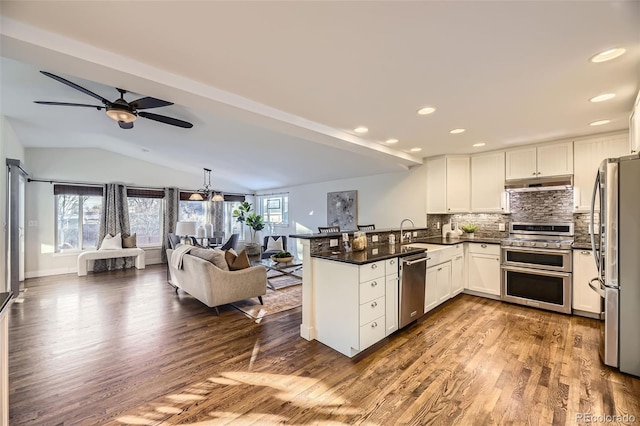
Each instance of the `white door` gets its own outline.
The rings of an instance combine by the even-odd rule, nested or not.
[[[536,147],[531,148],[527,148],[509,151],[506,152],[506,167],[505,171],[507,180],[530,178],[535,178],[537,173],[536,166]]]
[[[493,295],[500,295],[500,264],[499,257],[491,254],[477,253],[469,252],[469,289],[480,292]]]
[[[446,162],[446,191],[447,213],[462,213],[470,211],[470,161],[469,157],[447,157]]]
[[[471,212],[504,212],[504,198],[505,166],[505,152],[495,153],[475,156],[471,158]]]
[[[464,290],[464,261],[463,255],[458,255],[452,259],[451,264],[451,297],[452,297],[460,293]]]
[[[451,263],[450,261],[437,266],[437,282],[438,304],[440,304],[446,301],[450,298],[451,292]]]
[[[541,146],[537,147],[537,177],[543,177],[563,175],[568,175],[573,173],[573,141],[565,143]]]
[[[437,290],[438,286],[437,282],[438,278],[438,272],[437,274],[438,265],[427,268],[426,280],[425,297],[425,313],[426,313],[435,307],[438,303],[438,299]]]
[[[572,309],[582,311],[594,314],[601,314],[601,310],[602,298],[588,286],[589,281],[598,275],[594,259],[590,250],[573,250],[573,280]]]

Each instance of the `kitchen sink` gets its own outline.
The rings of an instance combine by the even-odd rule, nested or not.
[[[433,244],[423,243],[407,243],[409,244],[404,244],[403,247],[405,247],[417,249],[425,249],[429,251],[433,251],[440,250],[448,248],[448,246],[444,245]]]

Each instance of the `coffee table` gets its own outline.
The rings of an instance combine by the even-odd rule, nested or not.
[[[254,265],[260,265],[264,266],[268,270],[272,270],[280,272],[280,274],[268,278],[267,283],[268,287],[275,291],[276,289],[270,281],[269,278],[273,278],[286,275],[302,279],[302,276],[294,273],[302,269],[303,262],[298,259],[294,258],[291,262],[282,263],[275,262],[269,259],[262,259],[251,263]],[[294,285],[299,285],[296,283],[284,286],[280,286],[279,288],[285,288]]]

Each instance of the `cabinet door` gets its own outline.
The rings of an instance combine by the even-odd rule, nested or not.
[[[630,117],[629,127],[630,135],[629,133],[630,150],[631,154],[636,154],[640,152],[640,92],[639,92],[636,99],[635,106],[632,113]]]
[[[475,156],[471,158],[471,212],[504,212],[503,200],[505,176],[505,152],[500,152],[491,154]]]
[[[465,212],[470,212],[470,161],[469,157],[447,157],[446,162],[446,200],[448,213]]]
[[[529,178],[536,177],[536,147],[527,148],[509,151],[506,152],[506,158],[505,171],[507,180]]]
[[[445,157],[438,157],[440,158],[427,159],[426,163],[427,169],[427,195],[426,199],[427,207],[427,213],[446,213],[446,161]]]
[[[537,147],[537,177],[544,177],[562,175],[568,175],[573,173],[573,142],[567,142],[565,143],[546,145]]]
[[[385,313],[386,337],[398,329],[398,273],[394,274],[390,274],[386,276],[386,287],[385,298],[386,308]]]
[[[589,211],[593,187],[596,174],[600,163],[606,158],[613,158],[623,156],[627,154],[628,144],[628,137],[626,132],[621,134],[605,137],[576,141],[574,143],[574,212],[584,212]]]
[[[452,297],[460,293],[464,290],[464,259],[463,255],[458,255],[452,259],[451,264],[451,297]]]
[[[499,257],[491,254],[469,252],[469,269],[468,273],[469,285],[469,289],[480,292],[500,296],[500,261]]]
[[[450,298],[451,292],[451,263],[450,261],[434,267],[437,269],[437,289],[438,305],[446,301]]]
[[[574,250],[573,255],[573,278],[572,309],[597,314],[601,314],[601,308],[602,300],[600,296],[588,286],[589,281],[597,276],[597,271],[591,250]]]
[[[425,313],[426,313],[438,305],[437,285],[438,271],[437,272],[438,266],[436,265],[427,269],[426,279],[425,298]]]

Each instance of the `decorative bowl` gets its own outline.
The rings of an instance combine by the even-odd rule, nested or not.
[[[295,258],[292,256],[288,257],[275,258],[277,257],[272,258],[277,262],[280,263],[286,263],[290,262]]]

